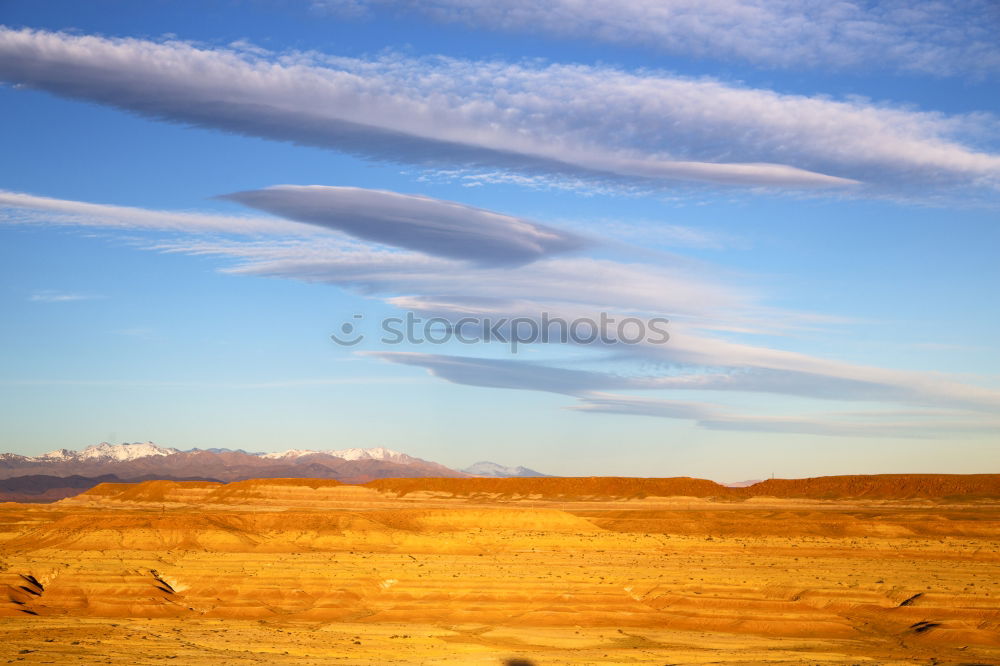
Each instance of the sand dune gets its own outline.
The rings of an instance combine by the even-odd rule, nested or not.
[[[149,663],[173,656],[183,663],[499,664],[522,658],[535,664],[794,663],[996,663],[1000,658],[1000,515],[991,497],[997,476],[971,477],[838,477],[767,485],[764,490],[792,495],[715,496],[712,482],[690,479],[513,479],[383,480],[356,487],[326,480],[262,480],[231,483],[181,482],[106,484],[54,505],[0,504],[0,653],[27,663],[94,663],[98,654],[114,663]],[[679,487],[681,496],[655,494]]]

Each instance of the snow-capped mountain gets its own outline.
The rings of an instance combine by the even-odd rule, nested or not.
[[[139,443],[125,443],[118,445],[113,445],[105,442],[95,445],[89,446],[81,451],[74,451],[66,449],[55,450],[33,459],[39,461],[65,462],[72,461],[114,461],[119,462],[132,461],[153,456],[165,456],[178,453],[178,449],[159,447],[151,442]]]
[[[236,453],[259,456],[265,455],[265,452],[252,452],[241,449],[234,449],[219,447],[211,447],[205,449],[193,448],[182,451],[183,452],[196,452],[203,451],[211,453]]]
[[[80,477],[93,478],[111,474],[124,481],[135,479],[199,479],[225,481],[259,478],[327,478],[353,483],[362,483],[376,478],[459,477],[467,475],[434,462],[420,459],[383,447],[320,451],[296,449],[275,453],[250,452],[217,448],[182,450],[159,446],[151,442],[113,445],[105,442],[79,451],[61,449],[37,456],[26,456],[15,454],[0,454],[0,480],[40,475],[56,478]]]
[[[37,457],[36,459],[43,460],[67,460],[76,458],[78,456],[78,452],[67,449],[57,449]]]
[[[164,456],[181,453],[178,449],[158,446],[151,442],[139,443],[125,443],[116,445],[103,442],[78,451],[59,449],[35,457],[17,456],[17,454],[3,454],[4,456],[42,462],[97,461],[110,461],[127,462],[155,456]],[[229,453],[238,453],[257,457],[267,460],[293,461],[306,456],[315,455],[330,456],[350,461],[371,460],[410,464],[421,460],[401,452],[382,447],[373,448],[354,448],[335,450],[290,449],[282,452],[265,453],[217,448],[201,449],[194,449],[184,452]]]
[[[460,471],[475,476],[503,478],[512,477],[540,477],[549,476],[522,466],[511,467],[505,466],[489,461],[480,461]]]
[[[421,460],[403,453],[382,447],[373,448],[354,448],[335,450],[325,450],[321,451],[302,449],[292,449],[281,452],[269,453],[260,456],[266,459],[283,460],[293,460],[310,455],[321,454],[335,457],[350,461],[369,460],[376,460],[394,462],[402,464],[409,464]]]
[[[50,463],[69,462],[86,460],[91,461],[109,461],[124,462],[152,456],[167,456],[178,453],[178,449],[171,449],[156,445],[151,442],[135,442],[131,444],[109,444],[105,441],[88,447],[80,451],[73,451],[69,449],[59,449],[37,456],[20,456],[15,453],[5,453],[0,455],[4,460],[12,460],[16,459],[33,462]]]
[[[382,460],[406,464],[419,460],[404,453],[381,447],[374,448],[355,448],[327,451],[328,454],[348,460]]]

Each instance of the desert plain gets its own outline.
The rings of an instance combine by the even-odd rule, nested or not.
[[[310,479],[269,479],[227,483],[154,481],[137,484],[105,484],[53,504],[0,503],[0,662],[26,664],[459,664],[528,665],[740,663],[805,664],[1000,664],[1000,475],[887,475],[768,481],[741,489],[695,479],[553,478],[525,479],[385,479],[358,486]]]

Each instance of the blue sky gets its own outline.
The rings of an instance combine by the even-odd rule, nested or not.
[[[830,3],[777,1],[532,3],[520,0],[349,1],[81,2],[3,0],[0,4],[0,146],[0,302],[3,308],[0,419],[3,449],[28,454],[108,440],[258,450],[386,446],[457,467],[485,458],[559,474],[690,475],[722,480],[849,473],[995,471],[1000,427],[1000,355],[996,354],[1000,183],[999,11],[990,1]],[[532,344],[513,354],[503,344],[382,345],[377,322],[407,312],[454,321],[462,317],[667,317],[672,338],[663,344]],[[346,321],[359,322],[363,343],[341,348],[329,338]]]

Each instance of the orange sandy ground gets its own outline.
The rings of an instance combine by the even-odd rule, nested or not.
[[[1000,503],[995,500],[780,499],[763,497],[721,501],[693,497],[610,499],[475,494],[457,497],[442,489],[395,492],[326,482],[267,480],[227,485],[156,482],[134,487],[107,485],[54,505],[0,504],[0,662],[68,664],[529,664],[537,665],[731,663],[1000,663]]]

